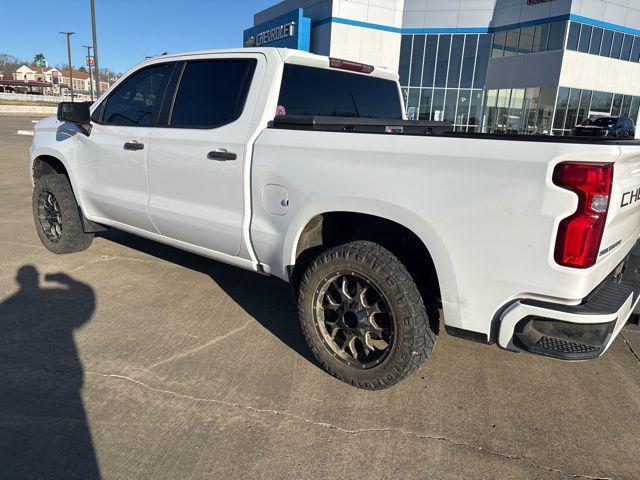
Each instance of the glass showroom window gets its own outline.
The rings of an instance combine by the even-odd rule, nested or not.
[[[475,66],[477,48],[478,46],[478,35],[466,35],[464,45],[464,49],[462,57],[462,62],[460,80],[460,88],[471,88],[473,83],[473,78]]]
[[[621,52],[624,38],[623,34],[619,32],[614,32],[612,47],[610,52],[609,57],[615,59],[620,59]]]
[[[613,102],[611,108],[611,115],[614,116],[619,116],[621,112],[622,109],[623,95],[619,94],[615,94],[613,97]],[[630,106],[626,106],[626,110],[628,111]],[[626,97],[629,98],[631,97]]]
[[[562,135],[563,126],[565,125],[565,121],[567,114],[570,93],[570,89],[561,86],[558,90],[556,105],[556,111],[554,117],[553,127],[553,131],[554,135]]]
[[[409,86],[414,87],[418,87],[422,86],[422,68],[424,56],[425,39],[425,35],[415,35],[413,41],[410,70]]]
[[[471,93],[468,127],[468,131],[478,131],[481,124],[482,117],[483,113],[483,103],[484,92],[481,90],[472,90]]]
[[[604,30],[603,35],[600,51],[599,55],[606,57],[610,56],[613,44],[614,32],[610,30]]]
[[[576,22],[571,22],[567,39],[567,49],[569,50],[616,59],[638,63],[640,60],[640,36],[628,34]]]
[[[483,126],[483,131],[488,133],[549,134],[551,130],[551,122],[553,114],[556,92],[555,87],[545,87],[541,88],[487,90]]]
[[[407,112],[407,118],[410,120],[418,120],[418,113],[420,102],[420,88],[409,88],[407,89],[403,89],[403,93]]]
[[[578,51],[584,53],[588,53],[590,48],[591,35],[592,31],[592,27],[589,25],[583,25],[581,30],[580,37],[578,43]]]
[[[549,35],[547,47],[547,51],[563,50],[564,45],[566,25],[566,22],[556,22],[549,25]]]
[[[492,34],[481,34],[478,38],[478,45],[475,62],[475,67],[473,83],[473,88],[484,88],[486,77],[491,46]]]
[[[593,115],[609,115],[630,117],[636,123],[640,109],[640,97],[604,92],[565,88],[544,87],[540,88],[487,90],[482,123],[482,131],[488,133],[550,134],[557,135],[566,135],[571,134],[576,125],[580,124]]]
[[[421,92],[420,103],[419,108],[418,119],[425,120],[431,120],[431,102],[433,94],[433,88],[424,88]]]
[[[636,123],[640,107],[640,97],[604,92],[576,89],[560,88],[558,99],[558,105],[561,101],[561,95],[566,95],[565,91],[569,91],[566,112],[564,119],[564,127],[561,131],[556,129],[560,124],[562,113],[558,107],[554,123],[554,134],[566,135],[571,133],[574,127],[583,122],[593,115],[602,115],[623,116],[631,118]]]
[[[570,89],[567,105],[567,109],[565,118],[563,126],[564,130],[568,130],[568,132],[562,132],[562,134],[570,133],[571,129],[573,129],[577,123],[578,117],[578,109],[580,105],[581,90],[577,89]]]
[[[401,40],[401,56],[399,64],[399,72],[408,118],[416,120],[448,121],[452,123],[457,131],[476,130],[481,117],[483,92],[491,46],[491,34],[431,34],[429,35],[404,35]]]
[[[589,53],[595,55],[599,55],[601,47],[603,34],[603,28],[594,27],[592,31],[591,40],[589,49]]]
[[[529,88],[525,90],[524,110],[523,117],[524,125],[521,133],[526,134],[536,134],[536,125],[538,113],[538,109],[540,90],[539,88]]]
[[[457,131],[477,131],[482,116],[484,91],[479,89],[419,88],[403,88],[404,101],[407,106],[407,117],[411,120],[426,120],[451,122]]]
[[[457,101],[457,107],[456,111],[454,124],[464,126],[468,125],[469,109],[471,97],[471,90],[460,90],[459,95]]]
[[[511,94],[511,98],[509,106],[509,111],[506,123],[506,132],[509,133],[517,134],[522,132],[524,114],[523,107],[524,103],[525,89],[512,89]]]
[[[520,34],[518,49],[517,51],[519,55],[532,53],[532,48],[535,31],[535,27],[529,27],[525,28],[522,28]]]
[[[433,86],[436,67],[436,63],[438,44],[438,35],[428,35],[426,38],[422,77],[422,87],[429,87]]]
[[[445,90],[446,89],[434,89],[433,92],[432,103],[432,107],[430,119],[433,121],[443,121],[444,119]]]
[[[520,33],[520,29],[506,30],[506,36],[504,46],[504,56],[506,57],[510,56],[514,56],[518,54],[517,50],[519,41]]]
[[[544,24],[535,26],[533,41],[531,52],[534,53],[542,52],[547,50],[548,41],[549,33],[549,24]]]
[[[496,124],[497,108],[496,106],[497,102],[497,96],[498,90],[491,89],[493,90],[487,90],[486,95],[485,102],[485,107],[483,112],[483,116],[481,124],[481,131],[488,133],[492,131],[492,126]]]
[[[459,86],[462,61],[465,37],[464,35],[454,35],[452,39],[449,62],[449,65],[447,79],[447,88],[458,88]]]
[[[567,42],[567,49],[575,51],[579,50],[578,49],[578,45],[580,37],[581,27],[581,23],[571,22],[568,35]]]
[[[495,33],[493,37],[492,54],[491,53],[492,58],[498,58],[504,56],[504,49],[506,37],[506,31],[501,31]]]
[[[435,87],[446,87],[447,76],[448,72],[449,57],[451,44],[451,35],[440,35],[439,41],[434,84]]]
[[[496,105],[496,120],[495,131],[499,133],[505,133],[506,131],[508,115],[508,111],[511,93],[511,89],[500,89],[498,93]]]
[[[563,49],[565,33],[567,22],[561,21],[546,24],[512,29],[495,32],[493,36],[493,42],[491,50],[491,58],[504,57],[558,50]]]
[[[399,78],[401,86],[408,86],[408,81],[410,69],[412,48],[413,36],[411,35],[403,35],[401,39],[399,66],[398,70],[399,72]]]
[[[491,39],[491,34],[460,34],[456,35],[444,34],[434,35],[402,35],[399,68],[400,83],[402,87],[475,88],[483,88],[487,69]]]
[[[591,101],[592,91],[590,90],[582,90],[578,111],[577,119],[576,120],[577,124],[581,123],[588,118],[590,110],[589,109]],[[572,126],[567,128],[572,128]]]
[[[590,108],[590,114],[597,115],[610,115],[613,97],[613,93],[600,92],[594,91],[592,96]]]
[[[621,51],[620,60],[626,61],[630,60],[632,48],[634,41],[634,37],[625,33]]]

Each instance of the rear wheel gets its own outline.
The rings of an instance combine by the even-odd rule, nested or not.
[[[50,251],[57,254],[62,254],[83,251],[91,245],[94,235],[83,231],[79,208],[77,204],[70,184],[66,176],[61,174],[52,174],[40,177],[35,182],[32,198],[33,211],[36,228],[39,237],[44,246]]]
[[[320,254],[306,271],[301,283],[299,295],[299,314],[303,332],[312,351],[323,367],[337,378],[360,388],[379,389],[390,387],[405,378],[425,361],[434,346],[436,335],[430,326],[428,316],[419,291],[408,271],[391,252],[373,242],[357,241],[338,246]]]

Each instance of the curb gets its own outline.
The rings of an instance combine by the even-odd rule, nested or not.
[[[0,105],[0,113],[24,113],[47,114],[53,114],[57,113],[57,107],[53,106],[35,106],[13,105]]]

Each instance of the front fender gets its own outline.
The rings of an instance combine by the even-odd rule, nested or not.
[[[63,164],[71,183],[74,192],[78,192],[75,171],[77,141],[74,137],[81,132],[76,127],[70,124],[64,124],[55,119],[55,117],[50,117],[42,120],[35,125],[35,131],[29,157],[29,176],[33,187],[34,183],[33,172],[33,166],[34,162],[37,158],[46,156],[55,158]]]

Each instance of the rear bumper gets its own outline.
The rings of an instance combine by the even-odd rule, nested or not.
[[[577,305],[568,305],[530,299],[517,300],[502,313],[497,343],[502,347],[510,350],[521,351],[568,360],[580,360],[598,357],[608,349],[633,312],[640,298],[640,240],[619,267],[601,284]]]

